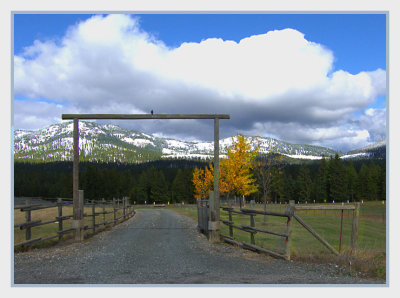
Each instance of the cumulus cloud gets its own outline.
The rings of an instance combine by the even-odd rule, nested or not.
[[[272,135],[288,141],[319,144],[337,148],[338,140],[345,142],[342,148],[357,143],[371,141],[370,133],[374,139],[379,129],[369,126],[366,113],[355,125],[353,113],[365,109],[380,95],[385,95],[386,85],[386,71],[380,70],[351,74],[343,70],[333,71],[334,53],[322,45],[305,39],[304,34],[294,29],[277,30],[244,38],[238,42],[213,38],[196,43],[182,43],[178,48],[170,48],[140,28],[138,18],[114,14],[106,16],[95,16],[70,28],[60,42],[36,42],[21,55],[14,57],[14,95],[32,98],[45,98],[64,104],[62,109],[52,108],[58,113],[148,113],[152,108],[157,113],[226,113],[231,115],[231,120],[221,120],[221,135],[226,138],[239,132],[260,135]],[[212,122],[190,121],[184,125],[179,121],[165,121],[162,126],[157,122],[124,123],[124,125],[149,132],[186,138],[211,139]],[[28,129],[29,122],[23,119],[24,111],[18,103],[14,110],[20,119],[14,123]]]

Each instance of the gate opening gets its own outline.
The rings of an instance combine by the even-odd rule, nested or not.
[[[214,190],[211,202],[209,202],[210,216],[207,224],[209,231],[209,241],[214,242],[219,242],[219,236],[220,203],[219,194],[219,119],[231,119],[229,114],[152,114],[62,114],[62,120],[73,120],[73,194],[73,226],[75,229],[75,241],[82,241],[83,234],[81,231],[83,216],[82,212],[80,212],[79,191],[79,119],[92,120],[98,119],[127,120],[158,119],[214,119]]]

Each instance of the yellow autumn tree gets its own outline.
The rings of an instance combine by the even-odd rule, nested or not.
[[[242,135],[238,135],[237,138],[233,140],[232,146],[227,149],[227,159],[221,163],[221,171],[226,183],[226,192],[228,196],[231,193],[242,196],[246,196],[252,193],[257,192],[256,179],[254,178],[251,170],[253,166],[254,160],[259,153],[259,146],[253,147],[252,141],[247,142],[245,137]]]
[[[226,159],[220,159],[219,164],[219,193],[222,194],[228,193],[230,191],[226,181],[226,171],[224,170],[226,162]],[[210,190],[213,190],[214,180],[214,168],[212,163],[210,163],[208,167],[210,175],[209,177],[208,175],[209,183],[213,189]]]
[[[201,169],[195,168],[193,172],[192,182],[194,187],[194,195],[196,199],[203,199],[208,197],[208,193],[213,189],[213,173],[211,173],[209,168],[206,167],[205,169]]]
[[[239,134],[236,139],[233,138],[232,146],[227,149],[227,158],[219,160],[219,190],[220,194],[225,194],[229,197],[230,194],[246,196],[257,191],[256,180],[253,176],[251,169],[254,164],[253,160],[259,153],[259,146],[253,148],[253,144],[251,141],[247,142],[245,137]],[[193,173],[193,178],[192,180],[194,187],[195,198],[199,199],[208,197],[209,191],[213,190],[214,182],[214,169],[211,162],[204,170],[196,168]]]

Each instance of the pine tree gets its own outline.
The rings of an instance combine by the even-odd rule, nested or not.
[[[318,202],[325,202],[328,198],[328,166],[326,161],[324,157],[320,163],[320,165],[313,181],[313,198]]]
[[[300,167],[296,182],[297,187],[298,199],[299,201],[304,202],[309,201],[311,195],[312,183],[309,170],[304,163],[303,165]]]
[[[348,166],[346,168],[346,181],[347,187],[348,199],[353,202],[354,200],[355,202],[356,194],[357,182],[358,176],[353,164],[353,162],[351,159],[350,162]]]
[[[359,201],[363,200],[367,200],[369,199],[368,188],[368,168],[364,162],[361,166],[358,176],[357,183],[357,197]]]
[[[296,182],[290,173],[289,174],[285,174],[284,183],[284,195],[287,200],[294,200],[298,199],[296,196]]]
[[[379,166],[375,165],[374,161],[372,161],[369,166],[368,169],[368,175],[367,182],[368,180],[367,188],[369,195],[369,199],[374,200],[378,200],[379,196],[379,184],[380,170]]]
[[[340,160],[338,155],[336,155],[335,158],[331,158],[329,162],[328,169],[328,173],[329,199],[336,201],[345,201],[347,197],[346,190],[345,176],[345,172],[344,167],[341,160]]]
[[[178,202],[187,201],[191,199],[189,196],[188,186],[184,173],[181,169],[178,169],[177,173],[173,181],[172,186],[172,196],[173,202]]]
[[[386,170],[384,166],[383,166],[380,172],[379,183],[379,200],[386,200]]]

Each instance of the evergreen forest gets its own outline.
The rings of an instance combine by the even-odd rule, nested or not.
[[[386,161],[381,159],[370,159],[342,160],[337,156],[333,158],[304,162],[300,164],[286,164],[277,171],[274,178],[275,182],[268,196],[268,201],[281,202],[292,200],[303,202],[336,202],[378,200],[386,200]],[[79,170],[79,188],[84,190],[85,199],[90,200],[121,198],[125,196],[130,198],[131,203],[141,204],[166,203],[195,203],[194,188],[192,181],[192,173],[195,168],[205,168],[209,163],[192,160],[161,160],[137,164],[117,163],[81,162]],[[31,163],[25,162],[14,162],[14,197],[72,198],[72,162]],[[261,203],[263,191],[259,191],[247,197],[247,200],[254,199]]]

